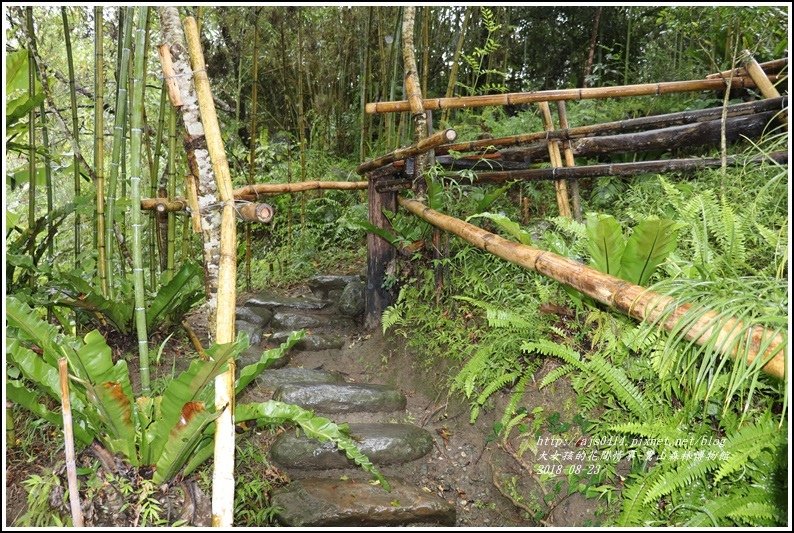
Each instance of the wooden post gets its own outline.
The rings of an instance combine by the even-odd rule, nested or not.
[[[66,466],[70,508],[74,527],[84,527],[84,519],[80,503],[76,469],[72,416],[68,378],[67,358],[62,358],[58,360],[59,366],[59,379],[61,394],[62,412],[64,427]]]
[[[576,221],[581,221],[582,217],[579,186],[578,180],[569,180],[568,184],[570,185],[571,193],[571,198],[573,206],[573,216]],[[569,128],[567,117],[565,101],[556,101],[560,128],[564,130]],[[570,167],[575,167],[575,161],[571,145],[570,140],[563,141],[563,149],[565,160],[565,166]]]
[[[564,179],[557,179],[554,183],[558,207],[560,215],[571,219],[571,214],[566,183]],[[563,166],[558,143],[556,140],[549,139],[548,144],[548,148],[551,164],[553,168],[559,168]],[[539,105],[542,115],[545,130],[550,131],[554,130],[552,119],[548,102],[540,102]]]
[[[393,295],[390,290],[384,287],[387,271],[390,264],[396,259],[396,250],[383,238],[372,233],[367,233],[367,280],[365,300],[365,328],[372,329],[379,327],[381,323],[381,317],[385,308],[393,303]],[[373,181],[368,189],[368,204],[369,222],[378,228],[390,229],[390,223],[383,213],[384,209],[393,212],[397,209],[397,198],[395,192],[379,193],[374,186],[376,178],[373,173],[369,177]]]
[[[754,58],[749,50],[744,50],[742,54],[742,61],[743,65],[750,77],[762,94],[766,99],[781,97],[778,91],[773,85],[761,67]],[[787,125],[787,111],[783,111],[778,115],[780,122]]]

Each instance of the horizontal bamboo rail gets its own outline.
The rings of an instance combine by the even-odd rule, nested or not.
[[[540,132],[442,145],[436,148],[436,154],[445,154],[451,151],[465,152],[485,149],[491,146],[496,147],[503,147],[529,143],[547,139],[568,140],[574,137],[603,134],[631,132],[653,127],[681,125],[696,122],[721,119],[723,110],[722,106],[700,110],[679,112],[569,128],[563,128],[547,132]],[[761,100],[728,106],[727,117],[733,117],[774,110],[780,110],[787,107],[787,96],[778,98]]]
[[[774,73],[779,73],[788,63],[788,58],[783,58],[781,59],[773,60],[758,64],[766,74]],[[732,75],[735,77],[748,76],[748,72],[743,66],[735,69],[710,74],[706,76],[706,79],[714,79],[727,78]]]
[[[660,320],[664,311],[673,307],[673,312],[660,325],[670,332],[689,309],[689,304],[677,305],[673,299],[596,270],[569,258],[511,241],[455,218],[433,210],[415,200],[399,198],[399,204],[410,212],[434,226],[454,234],[477,247],[504,259],[558,281],[583,293],[638,320],[652,322]],[[715,349],[736,359],[739,347],[748,344],[747,364],[751,364],[759,356],[768,361],[762,369],[774,377],[785,379],[785,357],[786,341],[782,336],[759,326],[749,328],[739,319],[728,319],[720,329],[715,328],[718,317],[717,313],[707,311],[697,320],[692,322],[684,337],[700,345],[707,344],[716,335]],[[766,342],[768,346],[763,353],[759,353]],[[731,346],[736,347],[726,353]]]
[[[440,145],[454,141],[457,135],[454,129],[447,129],[436,132],[432,135],[409,146],[398,149],[390,153],[372,160],[364,162],[357,167],[356,172],[361,175],[385,166],[396,161],[406,159],[426,152]]]
[[[253,184],[233,190],[234,199],[252,200],[259,195],[270,195],[288,193],[302,192],[312,190],[360,190],[368,188],[368,181],[346,182],[342,181],[303,181],[305,182],[283,183]]]
[[[524,93],[512,93],[492,95],[427,99],[423,100],[423,107],[427,110],[464,108],[526,104],[544,101],[574,100],[653,95],[710,90],[725,90],[725,79],[705,79],[698,80],[674,81],[609,87],[583,88],[539,91]],[[365,111],[369,114],[411,111],[408,100],[398,101],[366,103]],[[731,88],[752,88],[756,85],[749,77],[738,77],[731,80]]]

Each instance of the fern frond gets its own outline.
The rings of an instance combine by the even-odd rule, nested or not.
[[[525,372],[523,376],[519,380],[515,386],[504,412],[501,421],[503,428],[506,428],[510,420],[516,413],[518,404],[523,397],[527,385],[532,376],[532,372]]]
[[[476,403],[482,406],[492,394],[512,383],[520,376],[520,372],[510,372],[500,376],[489,383],[485,388],[478,396],[476,400]]]
[[[604,359],[599,355],[594,355],[592,359],[586,364],[587,371],[598,375],[610,388],[610,392],[636,415],[642,417],[646,416],[649,410],[648,402],[644,396],[639,390],[628,378],[623,370],[613,365]]]
[[[661,469],[657,468],[653,468],[648,472],[640,474],[633,478],[629,478],[622,493],[622,497],[623,503],[621,513],[616,522],[618,526],[639,526],[646,525],[656,520],[655,513],[657,507],[645,504],[646,496],[654,484],[659,476]]]
[[[555,382],[562,377],[570,373],[574,368],[574,366],[566,364],[553,370],[546,375],[541,381],[539,385],[539,390]]]

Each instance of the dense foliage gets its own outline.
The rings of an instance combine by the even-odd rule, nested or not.
[[[126,369],[134,357],[134,309],[143,309],[147,333],[138,342],[164,345],[202,298],[201,240],[187,216],[144,213],[142,226],[130,219],[133,171],[143,197],[189,196],[182,178],[189,166],[174,128],[156,50],[160,23],[152,8],[148,20],[137,19],[138,43],[131,42],[133,8],[70,8],[39,7],[6,9],[6,213],[7,397],[17,405],[7,413],[29,442],[43,421],[59,426],[57,359],[66,356],[75,379],[73,405],[79,446],[96,441],[134,466],[157,466],[154,480],[165,483],[198,467],[210,455],[212,379],[247,342],[211,348],[212,362],[197,359],[144,395]],[[394,231],[380,233],[404,252],[386,281],[397,300],[382,316],[384,333],[401,336],[424,365],[451,368],[444,386],[470,403],[472,424],[499,404],[493,439],[520,443],[519,454],[534,454],[532,443],[546,429],[576,437],[628,437],[624,456],[592,475],[568,475],[567,490],[601,498],[607,508],[603,523],[630,526],[777,526],[787,523],[789,387],[751,365],[736,364],[711,342],[698,346],[682,337],[683,326],[666,334],[655,324],[639,324],[568,288],[450,238],[440,259],[430,253],[431,227],[403,212],[387,213]],[[709,311],[786,334],[789,323],[788,166],[750,159],[789,147],[788,133],[770,133],[756,143],[743,141],[727,149],[747,163],[719,170],[581,181],[583,223],[556,216],[552,184],[533,182],[474,187],[464,171],[453,186],[441,187],[438,166],[427,173],[429,206],[523,243],[550,250],[692,305],[682,325]],[[363,103],[404,99],[400,25],[403,7],[206,7],[179,9],[197,18],[234,184],[314,180],[357,181],[356,164],[411,142],[410,114],[365,115]],[[514,6],[426,6],[418,9],[415,36],[419,78],[426,98],[691,79],[734,67],[743,48],[761,62],[788,55],[788,13],[783,6],[555,6]],[[363,270],[366,231],[380,232],[367,221],[366,192],[330,191],[268,197],[277,214],[272,224],[250,224],[238,239],[239,289],[294,285],[312,274]],[[573,102],[567,107],[571,126],[723,105],[723,93],[684,94]],[[542,131],[541,115],[530,105],[435,113],[434,128],[455,127],[459,140]],[[237,406],[238,418],[299,425],[308,433],[334,442],[374,476],[380,476],[339,426],[296,407],[272,403]],[[33,474],[27,481],[29,510],[19,524],[50,525],[61,518],[46,516],[47,492],[58,484],[57,476]],[[240,492],[237,513],[240,524],[261,525],[273,520],[261,479]],[[575,407],[551,416],[527,401],[532,391],[551,389],[565,380],[575,393]],[[612,161],[702,155],[704,150],[618,155]],[[240,389],[287,347],[241,372]],[[97,113],[104,117],[105,152],[92,150]],[[107,242],[110,271],[101,276],[98,242]],[[187,404],[197,407],[190,425],[176,423]],[[97,106],[96,69],[104,75],[104,100]],[[730,104],[758,96],[747,90],[724,98]],[[132,94],[143,127],[131,131]],[[110,210],[102,234],[96,198]],[[187,436],[180,447],[167,439],[173,428]],[[137,512],[144,513],[147,490],[139,488]],[[127,141],[134,134],[143,149],[133,155]],[[266,462],[254,449],[241,449],[255,463]],[[98,168],[119,183],[100,185]],[[142,274],[134,304],[133,273]]]

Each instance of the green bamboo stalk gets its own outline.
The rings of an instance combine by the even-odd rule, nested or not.
[[[169,142],[168,153],[167,176],[168,182],[167,187],[169,200],[175,198],[176,194],[176,148],[177,144],[176,125],[176,109],[170,108],[168,128]],[[169,212],[167,218],[167,237],[166,266],[163,283],[166,283],[172,279],[174,270],[176,225],[175,212]]]
[[[138,25],[135,43],[136,52],[133,79],[133,97],[131,121],[130,162],[130,187],[132,240],[133,272],[133,279],[135,298],[135,316],[139,350],[141,391],[143,395],[148,395],[150,391],[148,340],[145,311],[145,297],[142,249],[142,229],[140,202],[141,196],[142,146],[143,108],[146,56],[143,52],[146,42],[148,6],[138,7]]]
[[[113,294],[113,270],[112,266],[113,252],[113,229],[115,210],[115,200],[122,155],[122,147],[125,143],[127,104],[128,65],[132,32],[132,8],[127,6],[123,33],[117,68],[117,91],[113,132],[114,132],[105,213],[105,250],[106,274],[108,286],[108,296],[112,298]],[[123,270],[123,261],[120,262]]]
[[[79,134],[78,115],[73,57],[71,42],[71,33],[68,21],[66,7],[62,7],[61,10],[65,43],[67,58],[69,78],[70,99],[72,115],[72,133],[75,144],[79,149]],[[74,220],[74,258],[75,266],[78,267],[78,258],[80,253],[81,245],[80,218],[79,214],[75,211]],[[76,202],[80,195],[80,179],[79,158],[78,151],[75,151],[73,163],[74,165],[74,198]]]
[[[103,43],[104,39],[103,30],[103,10],[102,6],[96,6],[94,10],[95,24],[95,99],[94,103],[95,121],[94,156],[94,163],[96,178],[96,235],[98,259],[97,268],[101,289],[103,296],[108,297],[108,287],[106,270],[105,245],[105,205],[104,190],[105,186],[104,163],[105,152],[104,143],[104,72]]]
[[[28,226],[31,236],[28,242],[28,254],[32,259],[35,248],[35,238],[33,238],[33,233],[36,220],[36,136],[35,132],[36,116],[36,112],[35,108],[31,108],[28,114],[28,141],[29,145],[28,158],[29,183],[28,200]],[[35,94],[35,82],[36,78],[35,65],[35,59],[31,45],[28,51],[28,97],[32,99]],[[27,30],[32,43],[35,34],[33,20],[32,7],[26,7]],[[36,278],[31,272],[29,279],[29,283],[32,289],[35,286]]]

